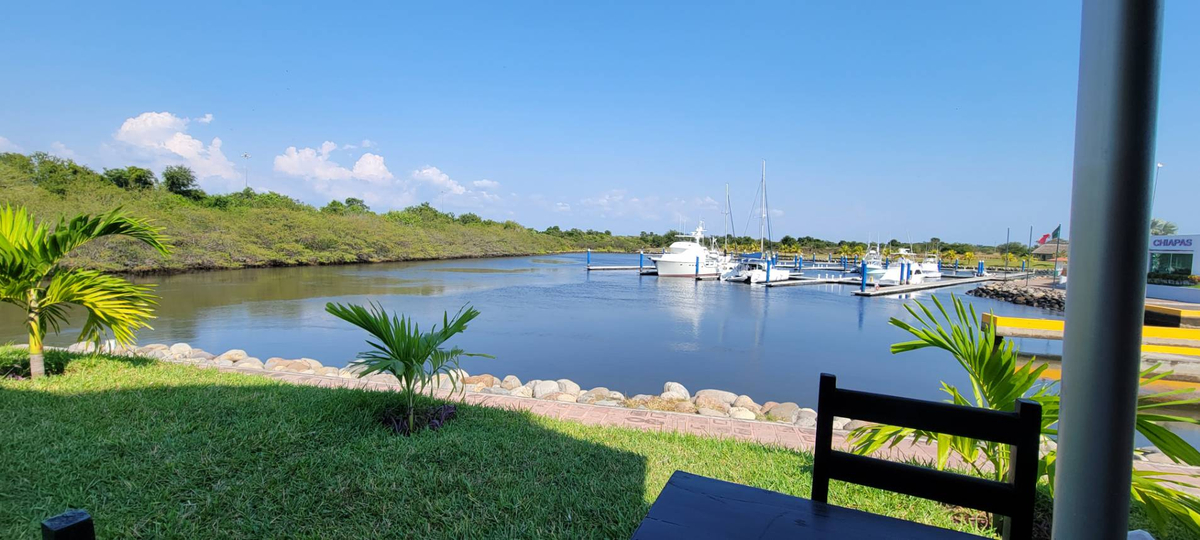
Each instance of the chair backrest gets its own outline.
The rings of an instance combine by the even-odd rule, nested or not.
[[[842,389],[837,388],[835,375],[821,374],[811,499],[828,503],[828,486],[831,479],[849,482],[1002,515],[1007,517],[1003,531],[1004,539],[1026,539],[1032,536],[1041,426],[1041,408],[1038,403],[1024,399],[1018,400],[1015,412],[1005,412]],[[999,482],[837,451],[832,448],[833,420],[835,416],[938,433],[961,436],[1011,445],[1008,482]]]

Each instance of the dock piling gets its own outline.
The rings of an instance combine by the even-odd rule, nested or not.
[[[639,254],[639,272],[643,272],[644,260],[644,251],[640,249]]]
[[[860,291],[865,293],[867,282],[867,269],[865,259],[861,264],[860,268],[861,274],[861,280]]]
[[[587,249],[586,260],[586,264],[589,268],[590,270],[591,262],[591,249],[589,248]]]

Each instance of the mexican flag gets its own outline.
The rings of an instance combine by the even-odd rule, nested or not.
[[[1059,239],[1061,231],[1061,225],[1059,225],[1053,232],[1048,234],[1045,234],[1036,242],[1040,245],[1044,245],[1048,240],[1053,239]]]

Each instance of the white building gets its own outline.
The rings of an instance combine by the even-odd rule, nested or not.
[[[1157,277],[1178,276],[1180,281],[1187,281],[1190,275],[1200,275],[1200,269],[1196,266],[1200,259],[1196,253],[1200,246],[1200,235],[1168,235],[1166,236],[1152,236],[1150,240],[1150,261],[1148,273]],[[1147,297],[1192,302],[1200,302],[1200,289],[1182,286],[1147,284]]]

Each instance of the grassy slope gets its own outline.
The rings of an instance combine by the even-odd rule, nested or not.
[[[163,258],[137,243],[119,240],[85,246],[72,259],[74,265],[114,271],[156,271],[361,262],[537,254],[583,249],[633,249],[625,237],[609,237],[588,243],[500,225],[464,225],[459,223],[407,225],[376,215],[333,215],[316,211],[279,208],[243,208],[221,209],[202,206],[163,190],[127,191],[105,183],[92,183],[59,196],[32,184],[11,168],[0,163],[0,204],[24,205],[39,219],[55,219],[80,213],[100,213],[121,206],[135,216],[149,218],[166,229],[176,247],[171,258]]]
[[[284,385],[269,379],[159,363],[111,359],[82,359],[69,364],[64,375],[34,381],[0,380],[0,435],[6,454],[0,469],[0,538],[34,538],[38,522],[69,507],[86,508],[96,517],[100,537],[352,537],[405,536],[423,538],[628,538],[673,471],[679,469],[801,496],[809,494],[811,455],[743,442],[584,425],[498,409],[464,406],[447,428],[409,438],[395,436],[372,420],[390,394]],[[970,531],[943,505],[835,482],[831,497],[836,503],[912,520]],[[11,360],[20,352],[0,349]]]

